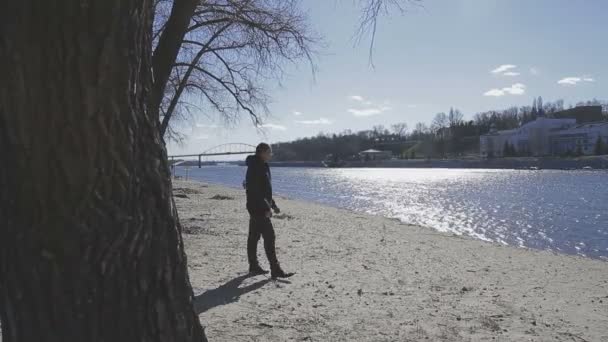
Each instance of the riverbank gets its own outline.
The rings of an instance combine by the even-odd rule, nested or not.
[[[459,169],[537,169],[560,170],[572,170],[589,168],[592,169],[608,169],[608,156],[589,156],[577,158],[535,158],[531,157],[519,158],[472,159],[412,159],[408,160],[398,159],[371,161],[351,161],[343,162],[340,167],[351,168],[436,168]],[[323,162],[271,162],[271,167],[324,167]]]
[[[561,170],[572,170],[588,168],[595,169],[608,169],[608,155],[606,156],[587,156],[575,158],[559,158],[545,157],[541,158],[531,157],[480,159],[398,159],[371,161],[346,161],[342,162],[340,167],[351,168],[440,168],[463,169],[538,169]],[[273,161],[269,163],[272,167],[325,167],[322,161]],[[198,161],[180,161],[180,166],[199,167]],[[222,164],[245,166],[244,161],[230,161]],[[211,166],[218,165],[218,162],[202,162],[200,166]]]
[[[572,170],[589,168],[592,169],[608,169],[608,156],[588,156],[577,158],[552,158],[548,157],[540,158],[531,157],[511,158],[477,159],[437,159],[425,160],[421,159],[409,160],[392,160],[360,162],[348,162],[345,167],[369,167],[392,168],[439,168],[462,169],[536,169],[559,170]]]
[[[244,210],[244,192],[240,190],[193,182],[175,181],[174,187],[182,224],[192,284],[195,290],[197,310],[211,341],[588,341],[608,341],[608,262],[504,246],[436,232],[428,229],[404,225],[397,221],[293,200],[276,199],[285,213],[274,218],[279,258],[285,269],[299,273],[287,282],[270,282],[266,276],[246,277],[247,264],[245,250],[248,218]],[[259,257],[267,268],[260,243]]]

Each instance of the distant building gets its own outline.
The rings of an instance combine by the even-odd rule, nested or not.
[[[551,155],[550,137],[554,132],[570,128],[576,125],[576,119],[570,118],[559,119],[540,117],[533,121],[528,123],[515,130],[515,132],[508,142],[514,146],[516,151],[521,155],[542,156]]]
[[[504,157],[505,147],[512,148],[517,155],[542,156],[572,154],[579,152],[588,155],[594,153],[594,148],[598,138],[601,138],[604,143],[608,142],[608,121],[592,122],[577,124],[577,118],[552,118],[540,117],[535,120],[523,125],[518,129],[502,131],[492,129],[488,134],[480,136],[480,153],[483,158]]]
[[[489,133],[480,137],[480,151],[483,158],[503,157],[504,147],[506,142],[510,140],[516,131],[517,130],[509,130],[497,131],[494,126]]]
[[[579,125],[563,131],[558,131],[551,135],[550,142],[552,148],[551,155],[561,155],[569,153],[575,153],[579,151],[586,155],[594,154],[596,144],[598,139],[601,139],[604,144],[608,142],[608,121],[603,121],[599,122],[591,122]]]
[[[391,159],[392,157],[392,152],[390,151],[382,151],[373,149],[369,149],[358,153],[360,154],[359,155],[362,159],[367,160],[382,160]]]

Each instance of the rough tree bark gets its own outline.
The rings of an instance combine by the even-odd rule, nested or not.
[[[150,114],[148,108],[151,91],[151,0],[55,1],[9,0],[0,2],[0,157],[3,162],[0,168],[0,317],[3,341],[205,341],[204,332],[192,307],[193,292],[189,282],[185,256],[175,209],[171,203],[171,187],[165,149],[158,132],[158,116]]]

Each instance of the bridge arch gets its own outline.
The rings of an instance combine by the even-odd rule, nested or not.
[[[244,143],[227,143],[225,144],[221,144],[208,149],[204,151],[199,155],[203,156],[226,155],[237,154],[244,154],[255,153],[256,146],[250,144]]]
[[[194,157],[198,157],[198,167],[200,168],[202,164],[202,157],[218,156],[231,155],[254,154],[256,147],[250,144],[244,143],[225,143],[227,144],[222,144],[209,148],[201,153],[197,154],[193,154],[175,155],[168,156],[170,160],[174,160],[175,158]]]

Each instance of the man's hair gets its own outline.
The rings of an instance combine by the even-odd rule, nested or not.
[[[265,143],[261,143],[257,145],[256,150],[256,154],[260,154],[264,152],[269,151],[271,148],[269,144]]]

